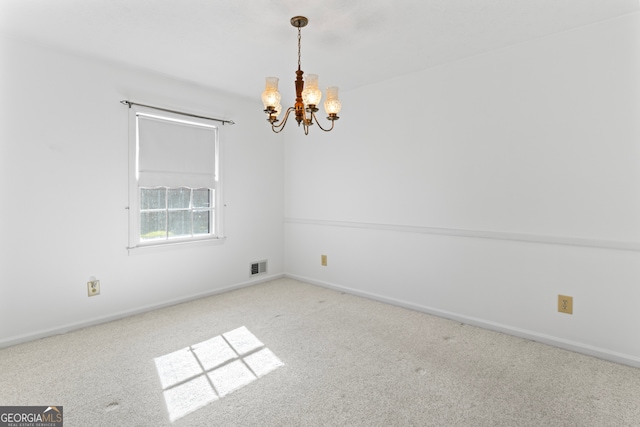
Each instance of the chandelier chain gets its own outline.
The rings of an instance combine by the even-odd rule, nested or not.
[[[299,26],[298,28],[298,70],[302,69],[301,68],[301,30]]]

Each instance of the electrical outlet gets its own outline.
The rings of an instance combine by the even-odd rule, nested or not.
[[[321,255],[321,265],[323,266],[327,266],[327,255]]]
[[[98,280],[92,280],[88,282],[87,281],[87,286],[88,296],[90,297],[95,296],[100,294],[100,281]]]
[[[558,312],[569,314],[573,314],[573,297],[569,296],[562,295],[558,295]]]

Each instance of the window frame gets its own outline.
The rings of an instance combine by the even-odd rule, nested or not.
[[[152,249],[156,250],[184,245],[189,247],[222,243],[226,240],[223,231],[223,211],[224,204],[222,178],[222,151],[220,141],[220,127],[212,120],[172,112],[160,111],[149,107],[132,104],[129,109],[129,174],[128,181],[129,191],[128,218],[129,224],[127,248],[130,254],[132,249],[139,253],[141,248],[145,251]],[[210,222],[214,232],[210,234],[184,237],[142,240],[141,235],[141,189],[150,187],[140,185],[139,180],[140,146],[138,118],[141,116],[170,123],[185,124],[214,130],[214,154],[215,158],[214,167],[214,187],[209,188],[214,191],[212,198],[213,206],[211,210],[213,217]],[[168,188],[178,188],[180,187],[164,186]]]

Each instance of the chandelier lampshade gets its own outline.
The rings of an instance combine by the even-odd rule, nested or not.
[[[306,106],[310,106],[312,108],[319,104],[322,97],[322,93],[318,87],[318,75],[314,74],[307,74],[304,84],[304,89],[302,93],[303,101]]]
[[[291,18],[291,24],[298,29],[298,68],[295,72],[296,76],[295,84],[296,98],[294,106],[287,109],[280,124],[278,117],[282,111],[281,96],[278,90],[278,77],[267,77],[264,91],[261,96],[264,107],[264,112],[268,115],[267,119],[271,125],[273,132],[278,133],[283,130],[291,113],[294,113],[298,126],[302,126],[305,134],[309,133],[309,127],[316,123],[320,129],[326,132],[331,131],[334,127],[335,121],[339,119],[338,114],[341,108],[341,103],[338,98],[338,87],[329,87],[324,105],[325,110],[332,127],[325,129],[319,122],[315,114],[318,110],[318,106],[322,98],[322,93],[318,86],[318,74],[305,74],[301,69],[301,28],[308,24],[308,18],[300,16]]]
[[[329,116],[329,120],[331,120],[331,117],[335,117],[337,120],[337,115],[341,109],[341,103],[338,98],[338,87],[328,87],[327,90],[327,98],[324,103],[324,107],[326,112]]]
[[[279,79],[276,77],[267,77],[265,90],[262,94],[262,101],[264,105],[265,109],[271,106],[276,106],[280,104],[281,96],[278,90],[278,83]]]

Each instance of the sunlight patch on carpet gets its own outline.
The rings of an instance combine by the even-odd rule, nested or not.
[[[256,380],[283,365],[279,358],[251,333],[245,326],[236,329],[191,346],[167,354],[154,359],[162,387],[165,401],[171,423],[232,392]]]

